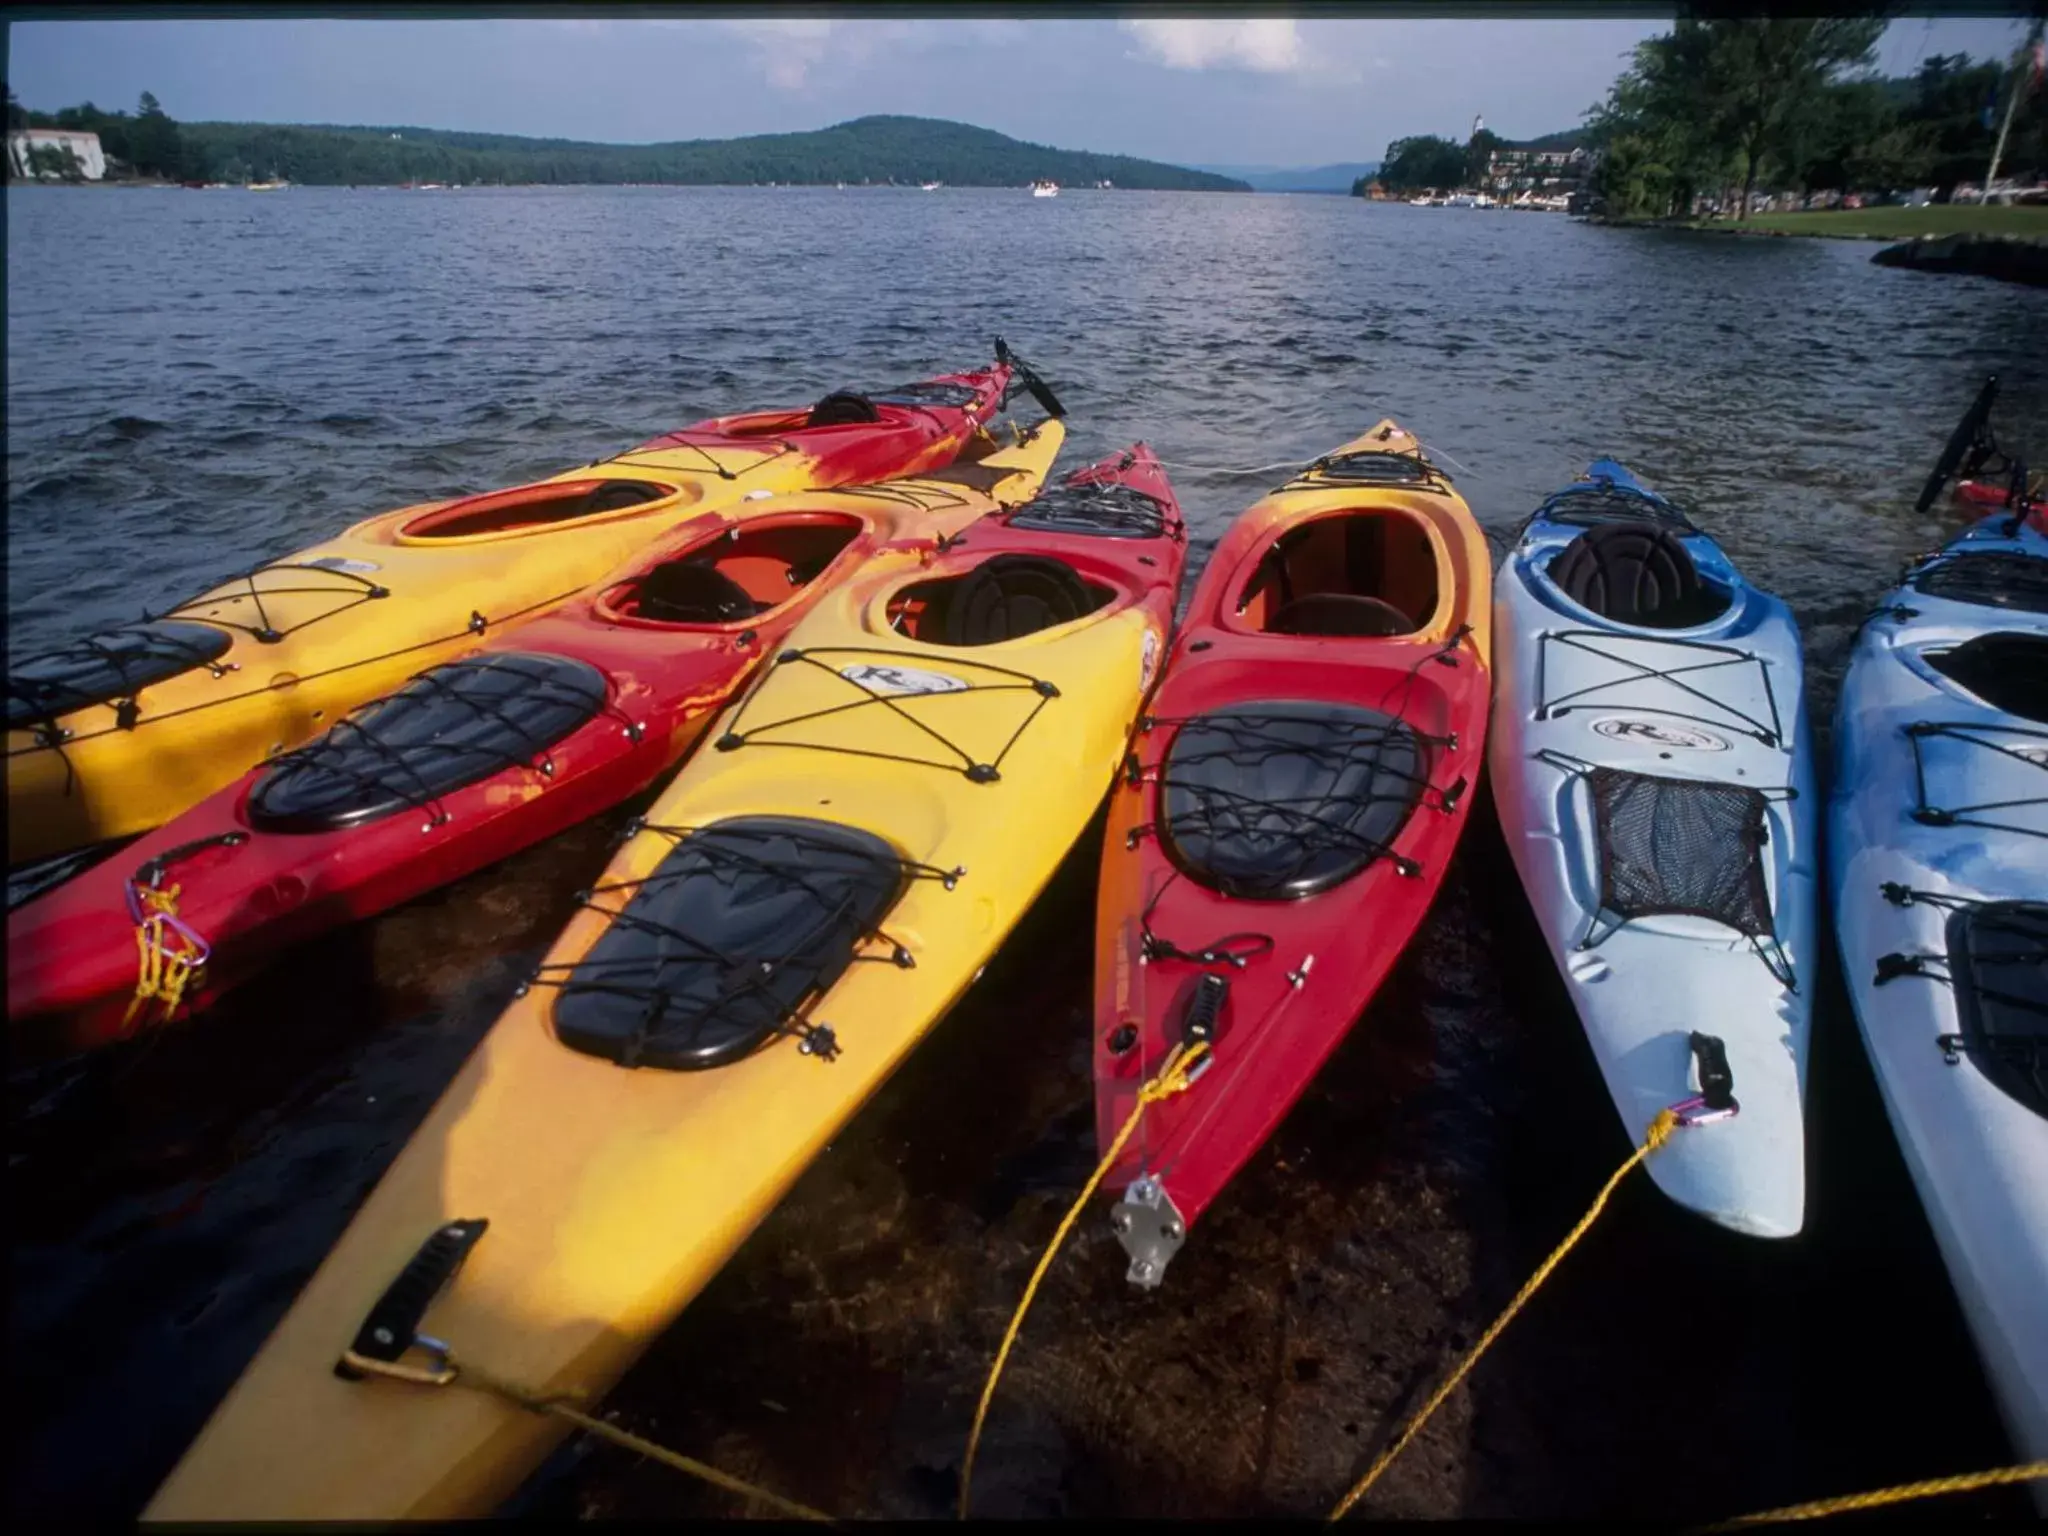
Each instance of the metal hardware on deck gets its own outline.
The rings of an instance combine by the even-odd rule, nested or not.
[[[1147,1175],[1133,1181],[1111,1213],[1111,1225],[1131,1261],[1127,1274],[1130,1283],[1147,1289],[1160,1285],[1166,1266],[1185,1241],[1186,1223],[1159,1180]]]

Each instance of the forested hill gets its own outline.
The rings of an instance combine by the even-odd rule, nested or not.
[[[993,131],[943,120],[873,115],[817,131],[642,145],[615,145],[402,127],[347,127],[212,123],[181,124],[185,143],[213,177],[228,180],[279,178],[302,184],[388,184],[412,181],[523,184],[650,183],[689,184],[913,184],[937,180],[952,186],[1020,186],[1040,178],[1083,187],[1105,179],[1122,189],[1249,191],[1243,181],[1126,156],[1063,150],[1022,142]]]

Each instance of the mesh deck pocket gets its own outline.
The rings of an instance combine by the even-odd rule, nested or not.
[[[1049,490],[1010,516],[1008,526],[1056,533],[1131,539],[1159,538],[1166,530],[1165,510],[1160,502],[1125,485],[1069,484]]]
[[[312,742],[275,760],[249,793],[248,819],[259,831],[316,832],[363,824],[411,807],[422,808],[438,797],[535,758],[595,716],[606,702],[606,678],[595,668],[577,659],[541,653],[503,653],[470,658],[429,669],[394,693],[345,718]]]
[[[1425,744],[1407,722],[1377,709],[1289,700],[1201,714],[1181,725],[1161,766],[1160,840],[1170,858],[1188,877],[1229,895],[1255,899],[1292,899],[1316,894],[1347,880],[1385,853],[1424,791],[1428,762]]]
[[[1638,774],[1602,766],[1586,772],[1597,816],[1602,909],[1623,921],[1656,914],[1689,914],[1722,922],[1754,940],[1772,936],[1773,923],[1762,865],[1767,798],[1760,792],[1746,787]]]
[[[2037,1114],[2048,1118],[2048,902],[1975,903],[1956,910],[1948,924],[1949,964],[1964,1044],[1970,1057],[1997,1086]]]
[[[805,1007],[829,989],[855,959],[855,951],[899,898],[907,873],[896,851],[875,835],[842,825],[794,817],[748,816],[721,821],[688,833],[643,881],[601,938],[559,978],[553,1021],[559,1039],[574,1049],[631,1067],[702,1071],[741,1059],[774,1033],[795,1032]]]
[[[122,626],[26,661],[7,675],[6,723],[9,730],[27,727],[84,707],[130,698],[140,689],[216,661],[233,645],[233,636],[220,628],[198,623],[168,620]]]
[[[2027,612],[2048,613],[2048,559],[2022,554],[1996,551],[1967,554],[1950,554],[1936,558],[1908,579],[1915,590],[1931,597]]]

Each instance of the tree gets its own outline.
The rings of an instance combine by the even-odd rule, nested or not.
[[[180,179],[185,169],[185,151],[178,126],[165,112],[154,95],[146,91],[140,95],[137,113],[127,131],[124,156],[141,174],[152,174],[171,179]]]
[[[24,129],[30,126],[30,114],[21,104],[10,86],[6,90],[6,128],[10,131]]]
[[[1506,142],[1489,130],[1481,127],[1471,137],[1464,149],[1462,185],[1480,188],[1485,187],[1493,155]]]
[[[1379,175],[1384,186],[1393,191],[1412,191],[1453,188],[1463,183],[1466,166],[1466,150],[1454,141],[1432,135],[1423,135],[1395,140],[1387,148]]]
[[[1886,23],[1882,17],[1704,19],[1681,14],[1671,33],[1638,44],[1633,62],[1595,117],[1607,133],[1654,137],[1671,164],[1679,190],[1719,168],[1739,176],[1741,187],[1737,218],[1746,218],[1760,175],[1773,158],[1784,159],[1814,98],[1844,70],[1868,64]]]

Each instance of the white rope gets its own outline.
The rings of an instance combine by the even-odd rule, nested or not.
[[[1296,468],[1314,461],[1310,459],[1293,460],[1252,467],[1232,467],[1200,465],[1162,459],[1158,461],[1164,468],[1195,473],[1242,476],[1268,473],[1274,470]]]

